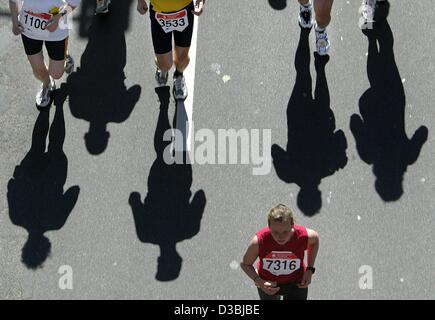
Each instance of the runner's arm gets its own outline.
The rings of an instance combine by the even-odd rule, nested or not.
[[[307,257],[308,267],[314,267],[315,262],[319,248],[319,236],[317,232],[311,229],[307,228],[308,238]]]
[[[250,279],[251,279],[256,283],[258,282],[257,281],[261,279],[258,275],[253,265],[259,255],[259,249],[258,240],[257,236],[253,236],[255,237],[251,240],[245,253],[242,261],[240,265],[242,269],[247,275]]]
[[[9,0],[9,5],[11,16],[11,17],[13,24],[17,24],[18,22],[19,5],[19,1],[21,5],[21,0]]]
[[[20,34],[24,31],[24,29],[21,23],[18,18],[19,12],[21,8],[22,4],[22,0],[9,0],[9,6],[11,14],[12,27],[12,31],[14,35],[18,36]]]

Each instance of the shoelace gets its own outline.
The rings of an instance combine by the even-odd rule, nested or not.
[[[184,78],[181,76],[177,77],[176,77],[175,81],[175,85],[176,91],[181,91],[183,90]]]
[[[304,21],[308,23],[308,21],[309,23],[311,19],[311,15],[309,11],[304,11],[302,14],[302,19],[303,17]]]
[[[322,47],[326,47],[328,44],[328,37],[326,33],[327,32],[317,32],[317,41]]]

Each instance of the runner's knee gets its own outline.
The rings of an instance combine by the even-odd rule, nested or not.
[[[158,65],[161,70],[167,71],[171,69],[173,65],[173,61],[168,59],[157,59],[157,61]]]
[[[50,75],[53,79],[58,80],[63,76],[64,71],[63,67],[62,69],[51,70],[49,71]]]

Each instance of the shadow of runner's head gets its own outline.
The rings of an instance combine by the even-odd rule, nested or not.
[[[308,216],[312,216],[318,213],[322,206],[321,192],[317,185],[305,185],[307,186],[302,186],[298,194],[297,199],[297,204],[300,209],[304,214]]]
[[[109,132],[105,130],[105,126],[101,129],[97,129],[97,126],[91,124],[95,123],[91,123],[89,130],[89,132],[85,133],[84,138],[86,147],[90,154],[94,155],[98,155],[103,153],[106,149],[109,141],[110,136]]]
[[[268,0],[269,4],[273,9],[278,10],[282,10],[286,8],[287,4],[287,0]]]
[[[30,269],[34,269],[41,268],[43,264],[50,255],[51,253],[51,244],[48,238],[41,233],[37,232],[30,231],[28,238],[22,250],[22,262],[26,267]]]

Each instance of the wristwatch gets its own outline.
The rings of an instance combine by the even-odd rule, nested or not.
[[[313,275],[315,272],[316,268],[312,267],[311,268],[310,266],[306,268],[307,272],[309,269],[312,273]]]

